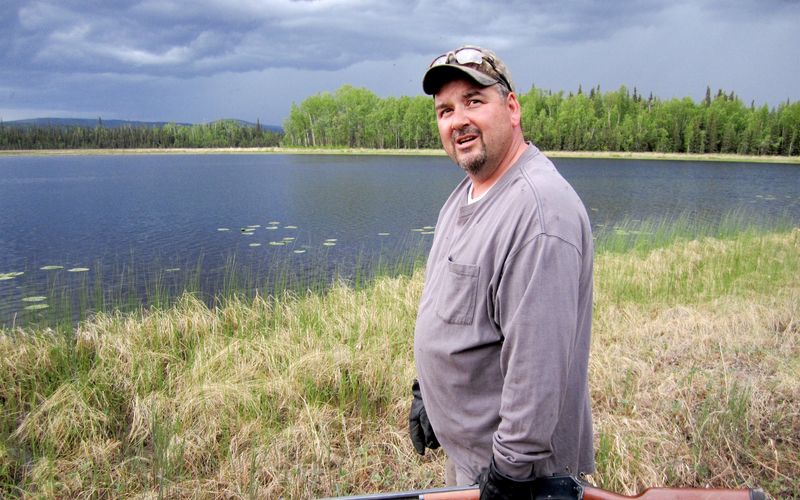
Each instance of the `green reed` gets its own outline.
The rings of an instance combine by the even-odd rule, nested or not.
[[[233,255],[228,257],[221,269],[205,269],[203,256],[176,268],[156,261],[145,267],[133,260],[116,264],[108,271],[100,261],[95,262],[90,272],[72,275],[64,270],[48,271],[45,285],[46,309],[28,310],[20,300],[23,296],[42,293],[26,280],[36,269],[25,270],[27,274],[15,279],[20,291],[0,296],[3,310],[16,309],[16,313],[4,321],[4,325],[34,325],[68,329],[97,313],[132,312],[140,308],[169,308],[185,293],[195,294],[211,306],[234,296],[250,297],[280,293],[323,293],[334,283],[345,282],[357,289],[368,287],[376,277],[410,275],[425,263],[426,242],[421,237],[416,243],[402,242],[403,252],[394,251],[371,253],[359,251],[351,264],[333,261],[325,249],[309,252],[300,259],[288,252],[268,252],[264,259],[243,264]],[[750,213],[733,211],[714,222],[698,222],[685,215],[670,218],[641,220],[627,219],[611,225],[600,224],[595,230],[595,245],[599,260],[606,254],[625,253],[644,256],[675,243],[711,238],[755,237],[766,232],[785,232],[793,226],[787,217],[761,222]],[[692,266],[672,265],[673,278],[662,283],[659,293],[665,297],[677,297],[690,291],[686,287],[700,288],[708,295],[723,292],[742,280],[759,256],[756,248],[747,255],[731,251],[719,262],[702,264],[717,266],[720,275],[711,288],[690,279]],[[644,293],[635,276],[620,275],[609,278],[626,281],[616,289],[633,297]],[[765,288],[773,281],[776,273],[763,273],[753,277],[752,285]],[[684,255],[682,262],[686,264],[700,257]],[[740,247],[752,249],[752,241],[746,241]],[[631,269],[627,273],[639,273]]]

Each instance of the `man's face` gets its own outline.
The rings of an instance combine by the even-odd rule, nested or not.
[[[509,152],[513,137],[513,127],[519,118],[515,113],[516,100],[513,94],[504,99],[495,87],[481,87],[467,80],[453,80],[442,87],[434,98],[438,128],[443,146],[448,155],[465,171],[479,178],[487,178],[499,165]]]

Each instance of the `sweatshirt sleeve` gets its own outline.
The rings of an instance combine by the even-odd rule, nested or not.
[[[496,465],[501,472],[513,478],[523,479],[534,474],[536,461],[552,456],[552,436],[557,423],[564,396],[576,336],[581,256],[577,248],[559,237],[541,234],[526,243],[507,260],[494,299],[494,315],[502,335],[501,362],[503,381],[499,426],[493,437],[493,453]]]

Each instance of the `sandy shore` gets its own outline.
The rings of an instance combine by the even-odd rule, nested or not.
[[[0,156],[65,156],[88,155],[179,154],[325,154],[338,155],[443,156],[443,150],[419,149],[370,149],[348,148],[292,148],[275,147],[271,148],[181,148],[159,149],[138,148],[130,149],[81,149],[59,150],[0,150]],[[720,154],[697,154],[641,152],[599,152],[577,151],[544,151],[549,156],[555,158],[590,158],[613,159],[667,160],[741,162],[777,163],[800,164],[800,156],[767,156]]]

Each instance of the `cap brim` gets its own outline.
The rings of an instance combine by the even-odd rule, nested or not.
[[[437,93],[444,84],[455,79],[467,77],[467,78],[484,87],[496,84],[497,80],[479,71],[472,68],[459,65],[449,64],[444,64],[430,68],[423,77],[423,89],[426,94],[433,95]]]

